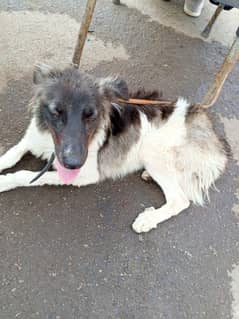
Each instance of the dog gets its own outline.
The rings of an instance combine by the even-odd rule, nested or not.
[[[148,208],[138,215],[132,225],[133,230],[138,233],[147,232],[154,228],[159,224],[178,214],[190,206],[190,201],[201,206],[208,197],[209,188],[214,185],[217,178],[224,172],[228,158],[228,152],[227,145],[216,134],[206,111],[196,105],[191,105],[183,97],[167,105],[134,105],[118,101],[117,99],[140,98],[155,100],[159,98],[157,92],[146,92],[142,90],[129,95],[127,83],[118,77],[113,78],[95,79],[72,65],[62,69],[53,68],[44,64],[35,66],[33,78],[35,85],[35,93],[29,104],[32,115],[31,121],[22,140],[0,158],[0,172],[15,165],[25,153],[30,152],[35,156],[48,161],[53,152],[56,156],[53,171],[48,171],[31,185],[30,181],[36,176],[36,172],[24,170],[0,176],[0,192],[8,191],[17,187],[22,187],[46,185],[62,185],[69,184],[80,187],[86,185],[97,183],[109,178],[115,179],[140,170],[144,171],[141,177],[146,180],[152,179],[162,188],[167,202],[159,208]]]

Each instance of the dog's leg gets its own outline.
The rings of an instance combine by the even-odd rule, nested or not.
[[[152,179],[152,178],[146,170],[144,170],[141,175],[142,180],[146,181],[147,182],[151,181]]]
[[[166,204],[160,208],[156,209],[152,207],[147,209],[137,217],[132,226],[135,231],[139,233],[143,232],[147,232],[154,228],[156,228],[158,224],[178,214],[189,206],[189,200],[182,189],[178,180],[180,173],[175,166],[175,162],[177,159],[175,149],[185,143],[185,139],[187,132],[185,124],[185,118],[189,103],[183,99],[178,99],[173,113],[164,126],[157,131],[152,132],[151,135],[146,136],[141,146],[141,150],[140,155],[144,164],[144,166],[149,175],[159,184],[165,194]]]
[[[0,175],[0,192],[3,192],[8,191],[14,189],[18,187],[22,187],[39,186],[47,184],[50,185],[61,185],[65,184],[59,179],[57,172],[47,172],[36,181],[30,185],[30,181],[39,173],[37,172],[23,170],[15,173],[11,173],[4,175]]]
[[[165,194],[166,202],[161,208],[157,209],[152,207],[145,209],[145,211],[138,215],[132,226],[135,232],[139,233],[143,232],[147,232],[154,228],[156,228],[158,224],[178,214],[189,206],[189,201],[182,190],[177,180],[176,172],[164,170],[158,171],[152,168],[147,167],[147,170],[152,177],[160,186]]]
[[[3,155],[0,158],[0,172],[1,172],[6,169],[9,168],[13,167],[23,156],[28,150],[25,136],[19,143],[10,149]]]
[[[59,177],[57,171],[47,172],[38,179],[38,180],[31,184],[30,185],[30,181],[40,172],[36,172],[23,170],[15,173],[11,173],[4,175],[0,175],[0,192],[4,192],[20,187],[42,186],[45,185],[65,185],[63,181]],[[89,176],[81,176],[77,177],[75,181],[71,184],[78,187],[96,183],[99,181],[99,176],[96,174],[89,174]]]
[[[4,154],[0,157],[0,172],[1,172],[6,169],[13,167],[28,151],[36,154],[40,156],[44,149],[41,149],[41,147],[42,141],[45,137],[42,132],[41,134],[37,128],[35,118],[33,118],[24,136],[17,145],[14,146],[10,149]]]

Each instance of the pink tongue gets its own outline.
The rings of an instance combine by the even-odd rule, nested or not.
[[[78,174],[80,170],[81,169],[68,169],[61,165],[57,158],[54,163],[57,170],[59,176],[62,181],[66,184],[71,184],[74,180]]]

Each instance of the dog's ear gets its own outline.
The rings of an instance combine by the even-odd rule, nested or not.
[[[56,69],[46,64],[40,63],[35,65],[33,73],[33,80],[34,84],[40,84],[44,82],[47,79],[56,77],[58,72],[57,71]]]
[[[97,81],[97,85],[101,96],[103,96],[106,98],[110,100],[113,100],[118,97],[119,98],[128,99],[129,97],[128,85],[127,84],[124,80],[118,77],[113,78],[111,77],[106,77],[108,78],[100,79],[101,80]]]

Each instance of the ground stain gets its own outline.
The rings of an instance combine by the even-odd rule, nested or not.
[[[1,65],[0,74],[0,90],[4,89],[7,81],[12,78],[16,80],[22,78],[22,73],[26,73],[30,72],[34,64],[39,62],[43,62],[51,64],[64,65],[71,62],[79,30],[80,23],[65,14],[46,14],[39,12],[19,11],[21,12],[0,12],[0,28],[2,31],[0,37]],[[85,70],[91,70],[99,63],[112,61],[116,59],[123,60],[127,60],[129,56],[122,44],[118,43],[114,44],[110,41],[104,42],[93,34],[89,34],[84,49],[84,54],[81,63],[81,68]],[[22,45],[24,42],[24,48]]]
[[[239,265],[234,265],[232,272],[230,273],[231,281],[231,292],[233,297],[232,306],[232,318],[235,319],[239,319]]]

